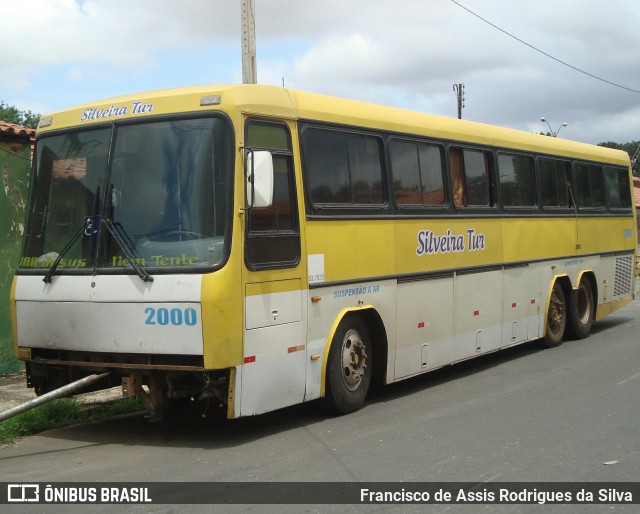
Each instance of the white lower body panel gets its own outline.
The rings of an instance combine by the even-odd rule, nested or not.
[[[200,302],[200,275],[155,276],[154,283],[143,282],[136,276],[56,276],[51,284],[44,284],[41,277],[18,276],[16,291],[16,309],[19,346],[60,350],[99,352],[197,355],[203,355],[202,324]]]

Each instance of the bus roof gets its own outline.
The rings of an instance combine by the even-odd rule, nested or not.
[[[403,134],[419,135],[431,138],[577,158],[588,160],[597,160],[625,166],[630,166],[629,156],[626,152],[568,140],[480,123],[385,106],[278,87],[257,85],[211,85],[153,91],[101,100],[81,105],[42,117],[37,134],[52,130],[89,125],[121,119],[189,112],[223,110],[233,116],[239,112],[291,119],[304,119],[377,129]]]

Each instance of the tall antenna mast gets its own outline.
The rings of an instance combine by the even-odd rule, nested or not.
[[[257,84],[255,32],[255,23],[254,8],[255,0],[241,0],[241,7],[242,29],[242,80],[244,84]]]

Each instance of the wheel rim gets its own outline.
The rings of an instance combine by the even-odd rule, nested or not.
[[[581,283],[577,292],[577,318],[580,324],[584,325],[588,323],[591,316],[591,300],[590,295],[586,287]]]
[[[345,334],[342,345],[342,357],[341,361],[342,367],[342,377],[344,385],[348,390],[353,391],[357,389],[360,385],[364,376],[367,365],[367,358],[366,347],[360,335],[356,330],[350,329]]]
[[[548,324],[552,333],[557,334],[562,330],[565,317],[565,307],[564,303],[557,294],[555,290],[552,291],[548,320]]]

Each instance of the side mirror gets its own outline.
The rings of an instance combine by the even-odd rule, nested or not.
[[[248,207],[271,207],[273,200],[273,186],[274,182],[273,161],[270,151],[260,151],[248,150],[246,161],[247,191],[247,203]]]

